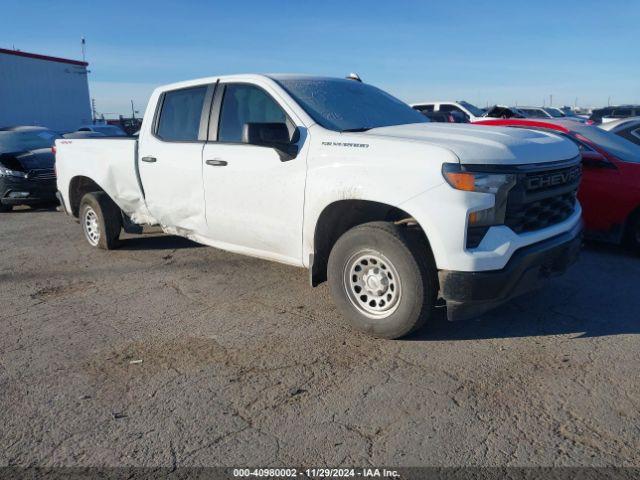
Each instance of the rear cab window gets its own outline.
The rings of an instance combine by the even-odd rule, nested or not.
[[[155,130],[155,135],[165,141],[198,141],[198,136],[203,106],[208,85],[202,85],[200,86],[164,92],[160,112]]]

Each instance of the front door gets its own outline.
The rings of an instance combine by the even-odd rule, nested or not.
[[[222,248],[302,266],[302,231],[306,169],[306,160],[302,153],[294,158],[283,158],[276,149],[243,143],[243,129],[246,123],[286,123],[292,135],[296,126],[284,110],[265,89],[254,84],[221,84],[221,104],[217,130],[213,136],[218,139],[205,144],[203,152],[203,179],[206,204],[206,215],[209,237]]]

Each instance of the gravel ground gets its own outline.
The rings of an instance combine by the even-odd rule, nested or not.
[[[449,323],[441,317],[419,334],[402,341],[375,340],[349,330],[335,310],[325,285],[312,290],[304,270],[226,253],[171,236],[129,236],[119,251],[107,252],[90,249],[74,220],[58,212],[22,210],[0,215],[0,420],[0,465],[39,466],[294,466],[607,465],[640,466],[640,294],[640,258],[613,247],[588,246],[579,262],[566,276],[552,280],[544,290],[520,299],[474,321]]]

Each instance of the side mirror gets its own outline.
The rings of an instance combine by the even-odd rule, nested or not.
[[[597,152],[592,152],[588,151],[586,152],[582,152],[582,162],[584,166],[595,168],[615,168],[603,155]]]
[[[296,144],[300,138],[300,133],[297,127],[290,139],[289,130],[285,123],[245,123],[243,127],[242,142],[249,144],[273,148],[277,150],[282,161],[290,160],[296,157],[298,153],[298,147]]]

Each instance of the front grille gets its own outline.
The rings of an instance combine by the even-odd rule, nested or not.
[[[52,180],[56,179],[56,175],[54,169],[33,169],[28,172],[28,178],[35,180]]]
[[[575,209],[576,197],[581,175],[581,168],[578,163],[564,168],[517,174],[516,184],[509,193],[505,216],[505,224],[518,234],[542,229],[564,221],[572,215]]]

